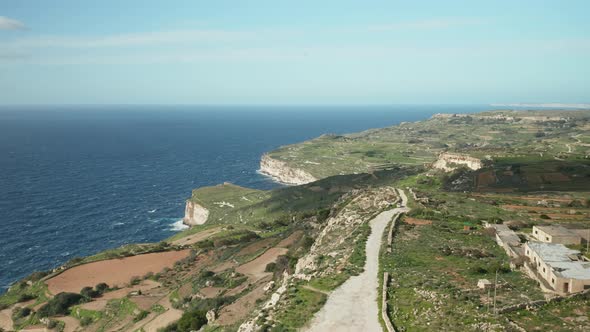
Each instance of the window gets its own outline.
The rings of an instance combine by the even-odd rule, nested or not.
[[[535,234],[538,234],[538,231],[535,231]]]
[[[538,264],[539,268],[541,264],[540,263],[539,261]]]
[[[546,241],[550,241],[549,237],[546,237]]]
[[[546,270],[547,269],[543,268],[543,272],[546,272]]]
[[[556,279],[552,278],[552,284],[555,284],[555,280]]]
[[[526,254],[529,255],[529,250],[528,251],[527,249]]]

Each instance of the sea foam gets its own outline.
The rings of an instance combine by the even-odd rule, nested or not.
[[[181,219],[171,224],[170,230],[175,231],[181,231],[189,228],[190,227],[184,224],[182,219]]]

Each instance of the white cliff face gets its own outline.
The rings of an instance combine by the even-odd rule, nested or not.
[[[183,219],[183,223],[189,226],[200,225],[204,224],[207,220],[209,215],[209,211],[202,206],[194,202],[187,200],[185,210],[185,215]]]
[[[262,155],[259,172],[270,177],[275,181],[291,185],[299,185],[317,181],[316,178],[307,172],[301,169],[290,167],[286,162],[272,158],[267,155]]]
[[[433,163],[433,168],[439,169],[443,170],[447,172],[457,169],[459,165],[464,165],[473,170],[477,170],[483,167],[481,160],[465,155],[460,154],[444,153],[440,153],[438,160]]]

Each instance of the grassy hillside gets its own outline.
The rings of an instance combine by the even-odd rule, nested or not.
[[[370,130],[361,133],[340,136],[326,135],[306,142],[282,147],[269,153],[270,157],[287,162],[290,166],[308,171],[317,178],[341,174],[359,173],[393,165],[420,165],[433,162],[439,153],[445,151],[465,153],[475,157],[496,159],[508,156],[531,156],[539,160],[568,159],[583,159],[590,155],[590,146],[586,141],[590,134],[590,111],[566,111],[545,112],[523,111],[519,112],[505,111],[496,111],[463,116],[435,117],[428,120],[402,124],[392,127]],[[525,120],[532,117],[538,117],[541,121]],[[563,120],[550,120],[554,118],[563,118]]]

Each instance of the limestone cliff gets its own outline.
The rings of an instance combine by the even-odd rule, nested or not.
[[[204,224],[207,220],[209,215],[209,211],[205,208],[197,203],[193,202],[194,201],[186,200],[185,215],[183,219],[183,223],[189,226],[200,225]]]
[[[460,154],[446,153],[441,153],[438,159],[432,164],[433,168],[439,169],[443,170],[447,172],[452,171],[456,169],[460,166],[465,166],[473,170],[477,170],[483,167],[481,160],[471,157],[467,155]]]
[[[301,169],[291,167],[285,162],[271,157],[265,154],[261,159],[259,172],[272,178],[278,182],[291,185],[300,185],[316,181],[316,178],[307,172]]]

